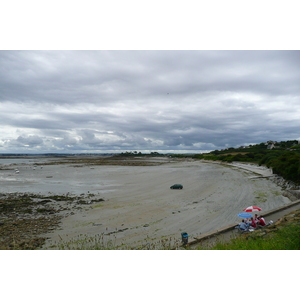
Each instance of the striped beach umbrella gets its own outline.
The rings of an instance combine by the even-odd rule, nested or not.
[[[262,209],[256,206],[250,206],[245,209],[242,211],[248,212],[261,211]]]

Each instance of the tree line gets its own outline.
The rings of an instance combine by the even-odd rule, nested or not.
[[[193,158],[227,162],[230,163],[234,161],[250,162],[265,166],[272,169],[274,174],[278,174],[287,180],[290,180],[296,183],[300,183],[300,146],[296,140],[291,141],[274,142],[274,149],[269,150],[267,145],[263,143],[242,148],[230,148],[223,150],[215,150],[206,154],[199,154],[193,155]]]

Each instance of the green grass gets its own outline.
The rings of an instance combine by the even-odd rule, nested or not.
[[[105,205],[101,204],[96,204],[98,205],[94,205],[93,208],[103,207]]]
[[[237,238],[233,239],[227,243],[223,243],[219,242],[213,247],[209,250],[300,250],[300,223],[292,223],[285,226],[280,227],[277,231],[263,235],[242,235]],[[197,249],[201,251],[201,248]],[[263,233],[263,231],[260,232]]]

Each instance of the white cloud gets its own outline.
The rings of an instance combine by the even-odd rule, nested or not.
[[[1,69],[0,74],[0,140],[1,152],[40,151],[102,151],[135,149],[140,150],[196,150],[229,146],[236,146],[273,139],[280,140],[298,138],[300,103],[300,51],[102,51],[1,51],[0,56]]]

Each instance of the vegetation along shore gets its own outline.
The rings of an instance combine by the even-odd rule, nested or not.
[[[300,146],[299,141],[295,140],[289,141],[280,141],[282,142],[271,141],[254,145],[245,146],[237,148],[229,148],[222,150],[216,150],[206,154],[193,155],[193,158],[227,162],[247,162],[256,163],[259,165],[264,165],[269,168],[272,168],[273,173],[282,177],[286,180],[293,181],[296,185],[300,186]]]

